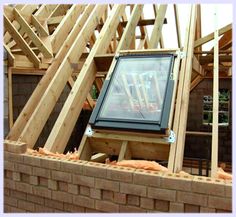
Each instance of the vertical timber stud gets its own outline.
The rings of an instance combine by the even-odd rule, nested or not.
[[[196,5],[192,5],[190,15],[190,22],[186,32],[186,37],[185,41],[184,52],[186,52],[186,57],[182,60],[180,74],[178,89],[177,100],[175,111],[174,124],[173,129],[176,135],[176,141],[171,145],[168,164],[168,169],[175,172],[181,170],[182,168],[184,150],[185,140],[185,136],[187,121],[189,98],[191,78],[192,68],[192,62],[194,47],[194,43],[196,20]]]
[[[57,101],[67,82],[73,71],[72,64],[78,61],[82,54],[86,46],[86,44],[89,40],[106,8],[106,5],[99,4],[95,6],[93,11],[90,15],[88,19],[80,32],[73,43],[55,75],[52,79],[44,93],[38,104],[34,110],[32,115],[26,125],[24,129],[19,138],[19,141],[23,141],[27,144],[29,148],[33,148],[39,136]]]
[[[119,18],[123,13],[125,9],[125,5],[115,5],[112,10],[110,15],[107,19],[95,43],[80,72],[66,101],[52,130],[44,147],[48,150],[54,152],[56,151],[60,153],[63,152],[69,139],[74,127],[78,117],[81,111],[85,100],[96,77],[97,68],[94,60],[95,55],[102,54],[106,53],[108,47],[116,30],[119,23]]]
[[[11,129],[13,125],[13,104],[12,89],[12,67],[8,67],[8,115],[9,125],[9,129]]]
[[[218,164],[218,121],[219,93],[219,53],[218,55],[219,51],[218,36],[219,38],[218,25],[217,6],[215,6],[214,19],[215,23],[214,42],[214,61],[213,80],[213,117],[212,136],[212,144],[211,163],[211,177],[213,177],[216,175]]]

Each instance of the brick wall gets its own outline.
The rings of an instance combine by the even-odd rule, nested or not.
[[[191,92],[190,97],[187,126],[187,130],[192,131],[212,131],[212,126],[207,126],[202,124],[203,110],[203,95],[212,95],[213,88],[213,84],[211,79],[205,79]],[[192,157],[206,158],[210,159],[211,153],[211,137],[201,136],[187,135],[186,138],[185,152],[185,156]],[[229,126],[225,127],[226,126],[219,126],[219,161],[232,162],[232,135],[231,137],[232,131],[232,104],[231,106],[230,113]],[[225,88],[231,90],[232,90],[232,86],[231,79],[221,79],[219,83],[219,88],[221,89]]]
[[[39,154],[17,154],[4,151],[4,211],[7,212],[231,212],[232,208],[232,183],[210,178],[195,176],[186,176],[175,174],[168,174],[102,164],[84,161],[60,160],[54,157],[46,157]]]

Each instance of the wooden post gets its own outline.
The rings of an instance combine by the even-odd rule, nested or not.
[[[217,171],[218,165],[218,121],[219,93],[219,56],[218,52],[219,48],[218,40],[219,34],[218,27],[218,23],[217,6],[215,6],[214,19],[215,23],[214,40],[214,61],[213,80],[213,116],[212,135],[212,144],[211,163],[211,177],[215,177]]]
[[[13,105],[12,90],[12,68],[10,67],[8,67],[8,114],[9,128],[11,129],[13,125]]]

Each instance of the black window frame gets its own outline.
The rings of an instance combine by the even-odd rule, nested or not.
[[[105,80],[101,91],[100,93],[95,107],[90,118],[89,123],[93,129],[99,129],[120,130],[123,131],[131,131],[140,132],[138,131],[147,132],[159,132],[164,133],[168,126],[169,117],[171,105],[174,86],[173,74],[173,70],[175,61],[176,54],[170,53],[166,53],[162,54],[135,54],[120,56],[116,57],[116,63],[111,76],[109,80]],[[171,63],[169,67],[167,83],[162,108],[162,113],[160,121],[141,120],[123,119],[119,119],[103,118],[99,117],[101,110],[103,101],[104,102],[107,92],[108,92],[117,69],[118,64],[121,59],[132,58],[149,58],[152,57],[171,57]]]

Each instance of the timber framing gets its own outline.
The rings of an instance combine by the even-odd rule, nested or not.
[[[137,158],[163,161],[167,162],[169,170],[175,172],[182,170],[185,141],[185,135],[206,136],[212,136],[212,154],[213,176],[217,167],[217,158],[218,134],[217,125],[218,114],[216,106],[214,108],[213,133],[186,131],[190,92],[202,81],[209,78],[214,80],[214,99],[218,98],[217,93],[218,88],[216,79],[223,78],[232,79],[232,24],[227,25],[206,36],[202,37],[201,24],[205,21],[201,20],[201,5],[192,5],[188,21],[184,43],[182,39],[180,28],[181,24],[179,17],[178,5],[169,5],[165,4],[153,5],[154,18],[144,19],[144,4],[85,5],[69,4],[62,5],[48,4],[40,5],[26,5],[4,6],[4,41],[3,45],[7,55],[7,68],[9,102],[8,106],[9,124],[10,128],[6,139],[20,144],[24,143],[29,148],[33,148],[40,135],[64,88],[68,82],[71,89],[62,109],[43,147],[49,151],[63,153],[66,147],[82,109],[93,110],[97,102],[91,97],[91,90],[94,84],[99,94],[104,82],[109,80],[115,65],[117,55],[140,54],[173,53],[177,55],[175,62],[173,77],[175,83],[168,127],[165,133],[159,135],[140,133],[99,130],[95,130],[92,137],[85,132],[78,150],[80,159],[103,162],[108,155],[116,155],[118,160]],[[16,120],[13,120],[12,75],[16,76],[27,75],[43,76]],[[174,28],[177,45],[173,48],[165,48],[166,40],[163,34],[163,26],[168,24],[167,7],[173,7]],[[214,49],[208,50],[203,50],[203,45],[213,40],[215,44]],[[175,142],[170,144],[167,140],[171,130],[175,133]],[[214,100],[215,106],[218,100]]]

